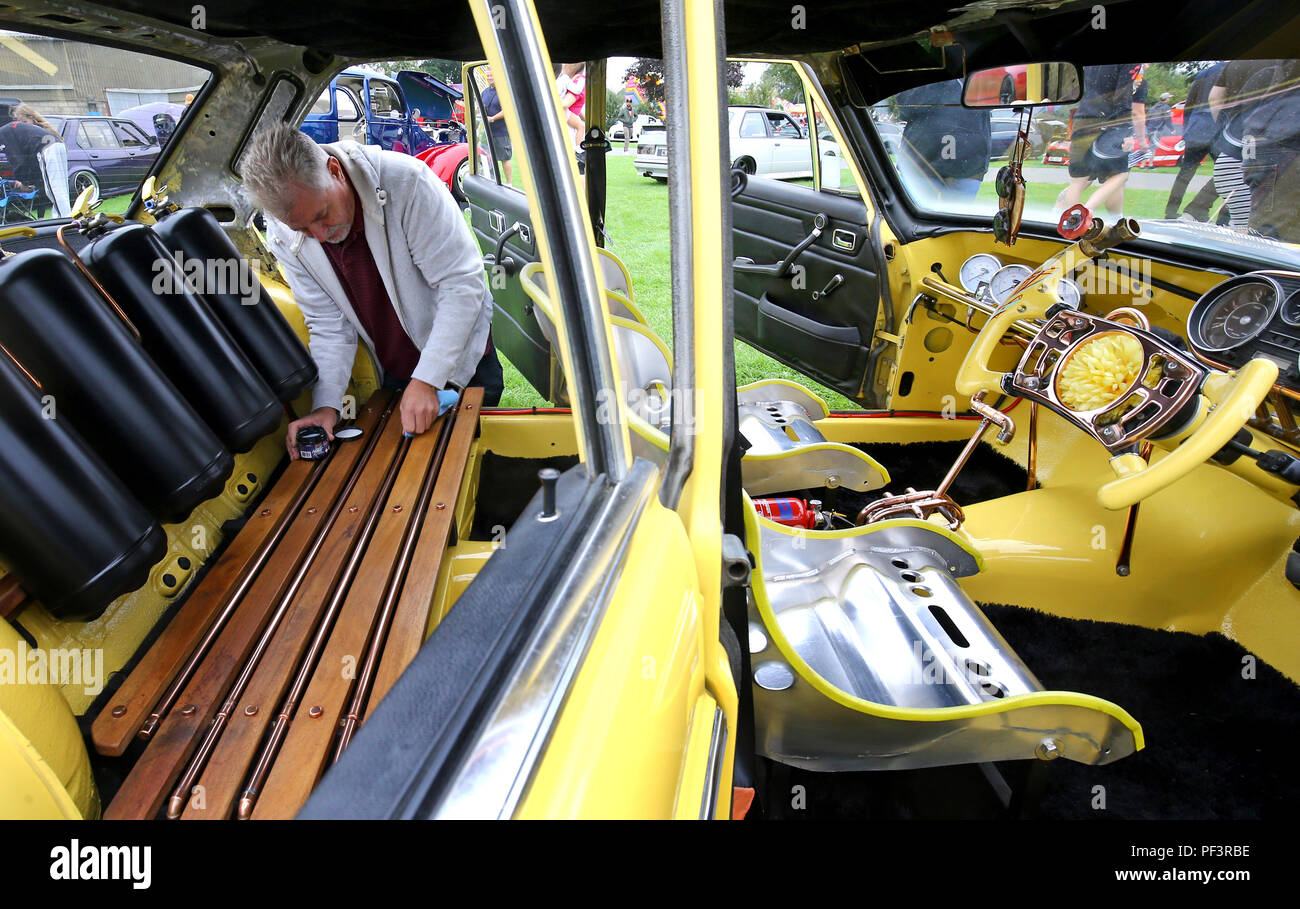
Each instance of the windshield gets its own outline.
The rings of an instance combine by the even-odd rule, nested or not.
[[[1214,249],[1300,267],[1300,116],[1300,60],[1241,60],[1084,66],[1083,95],[1076,104],[1036,107],[1032,111],[963,108],[961,79],[938,80],[897,94],[872,107],[871,118],[906,194],[918,209],[991,218],[998,206],[994,178],[1008,160],[1022,128],[1028,144],[1023,171],[1027,186],[1024,222],[1055,226],[1065,208],[1080,202],[1108,223],[1120,215],[1139,219],[1145,239],[1172,245]],[[1023,78],[1024,67],[1007,67],[1003,82]]]

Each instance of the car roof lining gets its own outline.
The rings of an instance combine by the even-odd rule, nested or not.
[[[993,66],[1033,60],[1068,59],[1099,63],[1153,59],[1166,60],[1296,56],[1299,11],[1287,0],[1113,0],[1102,8],[1108,21],[1100,32],[1092,23],[1100,6],[1093,0],[846,0],[800,5],[784,0],[725,0],[728,54],[735,56],[791,56],[838,50],[847,45],[868,48],[913,41],[939,26],[953,30],[966,50],[967,66]],[[414,0],[284,0],[270,5],[261,0],[225,0],[208,6],[204,34],[238,40],[265,37],[350,59],[436,58],[458,60],[478,59],[484,56],[468,4],[448,3],[433,13],[428,3]],[[658,2],[624,0],[612,14],[607,2],[536,0],[535,4],[552,57],[557,60],[590,60],[613,56],[660,56],[660,8]],[[186,29],[191,28],[192,6],[168,0],[106,0],[85,4],[62,1],[62,13],[36,13],[50,29],[77,30],[74,10],[108,10],[144,16]],[[31,23],[32,12],[13,8]]]

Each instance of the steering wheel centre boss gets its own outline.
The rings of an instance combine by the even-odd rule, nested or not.
[[[1183,352],[1149,332],[1061,306],[1029,343],[1015,371],[1002,378],[1003,391],[1047,406],[1116,454],[1146,439],[1176,435],[1193,421],[1199,412],[1196,397],[1209,370]]]

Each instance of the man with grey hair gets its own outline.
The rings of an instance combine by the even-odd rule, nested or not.
[[[415,435],[426,431],[454,397],[453,392],[475,384],[485,386],[485,406],[498,404],[503,386],[501,367],[489,336],[493,302],[485,282],[481,253],[448,189],[423,162],[406,155],[346,141],[322,146],[288,124],[276,124],[254,136],[242,166],[246,195],[266,213],[270,246],[282,265],[309,331],[311,352],[319,371],[311,413],[290,424],[286,442],[291,458],[296,458],[296,431],[309,424],[323,427],[332,439],[360,337],[375,356],[387,384],[406,385],[400,407],[403,429]]]

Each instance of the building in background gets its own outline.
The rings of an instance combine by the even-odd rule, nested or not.
[[[183,104],[188,93],[197,93],[209,76],[203,69],[168,59],[60,39],[13,32],[0,32],[0,97],[20,100],[48,116],[114,115],[142,104],[161,101]],[[8,122],[7,105],[0,105],[0,121]]]

